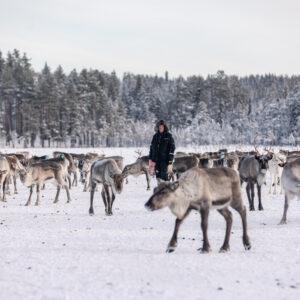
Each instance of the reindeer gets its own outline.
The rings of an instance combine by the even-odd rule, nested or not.
[[[87,159],[83,162],[82,171],[82,175],[84,179],[84,187],[83,191],[86,192],[91,185],[90,182],[90,175],[91,167],[94,161],[96,161],[96,159]],[[121,156],[111,156],[109,157],[104,158],[102,157],[98,158],[98,160],[107,159],[113,159],[117,164],[120,170],[121,169],[122,171],[123,167],[123,162],[124,158]]]
[[[268,162],[270,175],[271,177],[271,181],[269,189],[269,194],[271,194],[273,189],[273,194],[276,195],[277,193],[277,187],[280,186],[280,195],[282,192],[282,186],[280,182],[280,180],[283,168],[282,169],[281,164],[285,163],[286,159],[286,157],[280,153],[276,153],[270,149],[265,149],[269,155],[272,155],[272,159]]]
[[[175,175],[176,173],[177,180],[180,176],[180,175],[189,169],[199,165],[199,159],[195,156],[178,156],[180,157],[175,157],[173,164],[173,171]]]
[[[40,189],[46,181],[53,179],[57,187],[57,192],[55,197],[54,204],[58,202],[60,191],[62,187],[65,188],[67,195],[67,204],[71,201],[68,184],[65,179],[66,179],[67,171],[63,164],[58,161],[59,159],[63,161],[63,158],[58,158],[56,159],[42,160],[39,162],[34,163],[28,166],[25,171],[20,171],[20,178],[24,185],[30,188],[30,192],[28,200],[25,205],[26,206],[30,205],[32,196],[33,190],[34,185],[36,185],[37,198],[35,204],[37,207],[40,202]]]
[[[284,165],[282,174],[281,178],[282,186],[284,190],[285,194],[285,199],[283,215],[281,220],[279,224],[286,224],[287,222],[287,211],[289,206],[289,202],[294,198],[297,197],[300,201],[300,156],[299,158],[287,163]]]
[[[125,179],[126,178],[127,180],[127,176],[131,175],[136,176],[138,176],[142,174],[145,174],[147,183],[147,190],[150,190],[150,183],[149,164],[149,157],[147,156],[142,156],[138,158],[137,159],[134,163],[126,165],[124,168],[122,173]]]
[[[123,183],[124,177],[119,167],[114,159],[107,158],[100,160],[94,162],[91,167],[90,178],[91,185],[90,198],[90,203],[89,214],[93,216],[94,212],[93,203],[94,195],[97,184],[102,184],[102,190],[101,194],[105,207],[105,212],[108,216],[112,215],[112,208],[116,193],[120,194],[123,188]]]
[[[255,210],[254,205],[254,186],[256,183],[257,188],[259,203],[258,209],[263,210],[261,198],[261,187],[264,182],[265,184],[265,177],[268,167],[268,161],[272,159],[272,155],[269,154],[265,155],[261,155],[257,154],[254,156],[246,156],[241,158],[239,165],[239,171],[241,182],[247,182],[246,190],[249,203],[249,208],[251,211]]]
[[[64,152],[54,151],[53,153],[53,157],[56,158],[63,155],[68,161],[69,162],[68,169],[68,173],[67,177],[69,184],[69,189],[71,189],[72,183],[71,179],[71,175],[72,173],[74,177],[73,182],[77,183],[77,169],[72,156],[71,154]]]
[[[201,225],[203,236],[203,243],[202,252],[206,253],[210,251],[210,247],[208,239],[207,232],[209,209],[216,208],[221,215],[226,219],[226,232],[224,242],[219,252],[225,252],[229,250],[229,242],[232,224],[232,215],[228,207],[230,206],[240,213],[243,225],[243,243],[246,250],[250,249],[251,246],[247,232],[247,226],[246,209],[243,203],[240,186],[240,180],[238,174],[234,170],[227,168],[220,168],[202,169],[195,167],[182,174],[178,181],[171,183],[163,183],[154,189],[154,193],[144,206],[151,211],[160,209],[168,206],[172,212],[176,217],[174,232],[167,248],[167,252],[173,252],[177,246],[177,237],[180,225],[193,209],[199,211],[201,215]]]
[[[10,194],[9,188],[9,184],[11,180],[13,180],[14,188],[14,193],[16,194],[18,193],[17,188],[17,173],[22,170],[24,169],[24,167],[16,156],[17,155],[11,154],[6,154],[2,156],[6,158],[6,160],[2,160],[2,170],[6,170],[5,174],[5,176],[3,172],[3,177],[6,177],[5,178],[5,182],[3,181],[4,184],[3,189],[5,186],[5,191]],[[3,200],[4,202],[4,197]]]
[[[192,154],[188,154],[185,152],[179,152],[179,151],[175,153],[174,158],[180,157],[194,155]]]
[[[0,200],[4,202],[6,202],[6,183],[9,177],[10,167],[10,165],[7,159],[4,155],[0,155]],[[2,191],[2,195],[1,197],[1,193]]]
[[[84,188],[83,191],[87,191],[87,189],[89,185],[89,177],[90,168],[93,162],[104,157],[106,155],[100,155],[96,153],[88,153],[82,156],[78,161],[78,167],[80,174],[80,182],[84,184]]]

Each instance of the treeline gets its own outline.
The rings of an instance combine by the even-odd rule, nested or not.
[[[167,71],[164,77],[125,73],[121,79],[113,72],[109,74],[98,70],[84,69],[79,72],[74,69],[67,75],[61,66],[52,71],[46,63],[40,73],[33,70],[28,57],[17,50],[13,50],[4,57],[0,51],[0,139],[2,146],[35,147],[39,146],[46,147],[144,146],[149,144],[157,119],[163,119],[167,121],[178,145],[223,144],[250,144],[256,138],[256,143],[271,144],[300,144],[300,76],[251,75],[246,77],[228,76],[222,71],[206,77],[198,76],[170,78]]]

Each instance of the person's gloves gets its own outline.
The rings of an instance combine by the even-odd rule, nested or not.
[[[173,165],[171,164],[169,164],[167,168],[167,173],[170,174],[168,175],[173,174]]]
[[[149,173],[151,176],[155,175],[155,167],[156,163],[151,160],[149,160]]]

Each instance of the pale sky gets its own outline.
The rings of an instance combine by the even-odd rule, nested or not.
[[[15,48],[28,54],[35,69],[40,71],[46,60],[53,70],[60,64],[67,72],[74,68],[95,68],[108,72],[115,70],[120,76],[124,72],[155,74],[162,75],[167,69],[171,76],[207,75],[222,70],[229,74],[245,75],[270,73],[291,75],[300,73],[300,0],[176,0],[68,0],[0,0],[0,49],[4,54]]]

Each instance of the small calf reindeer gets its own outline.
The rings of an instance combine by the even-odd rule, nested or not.
[[[243,203],[240,185],[240,180],[237,172],[229,168],[220,168],[202,169],[195,167],[182,174],[178,181],[171,183],[163,183],[154,189],[154,193],[144,206],[151,211],[160,209],[168,206],[172,212],[176,217],[174,232],[167,248],[167,252],[173,252],[177,246],[177,237],[180,225],[193,209],[199,211],[201,215],[201,225],[203,236],[203,243],[202,252],[210,252],[210,246],[207,233],[209,209],[216,208],[221,215],[225,218],[226,224],[226,232],[224,242],[219,252],[224,252],[229,250],[229,242],[232,224],[232,215],[228,207],[230,206],[236,210],[241,216],[243,227],[243,243],[246,250],[250,249],[251,247],[247,231],[247,226],[246,209]]]

